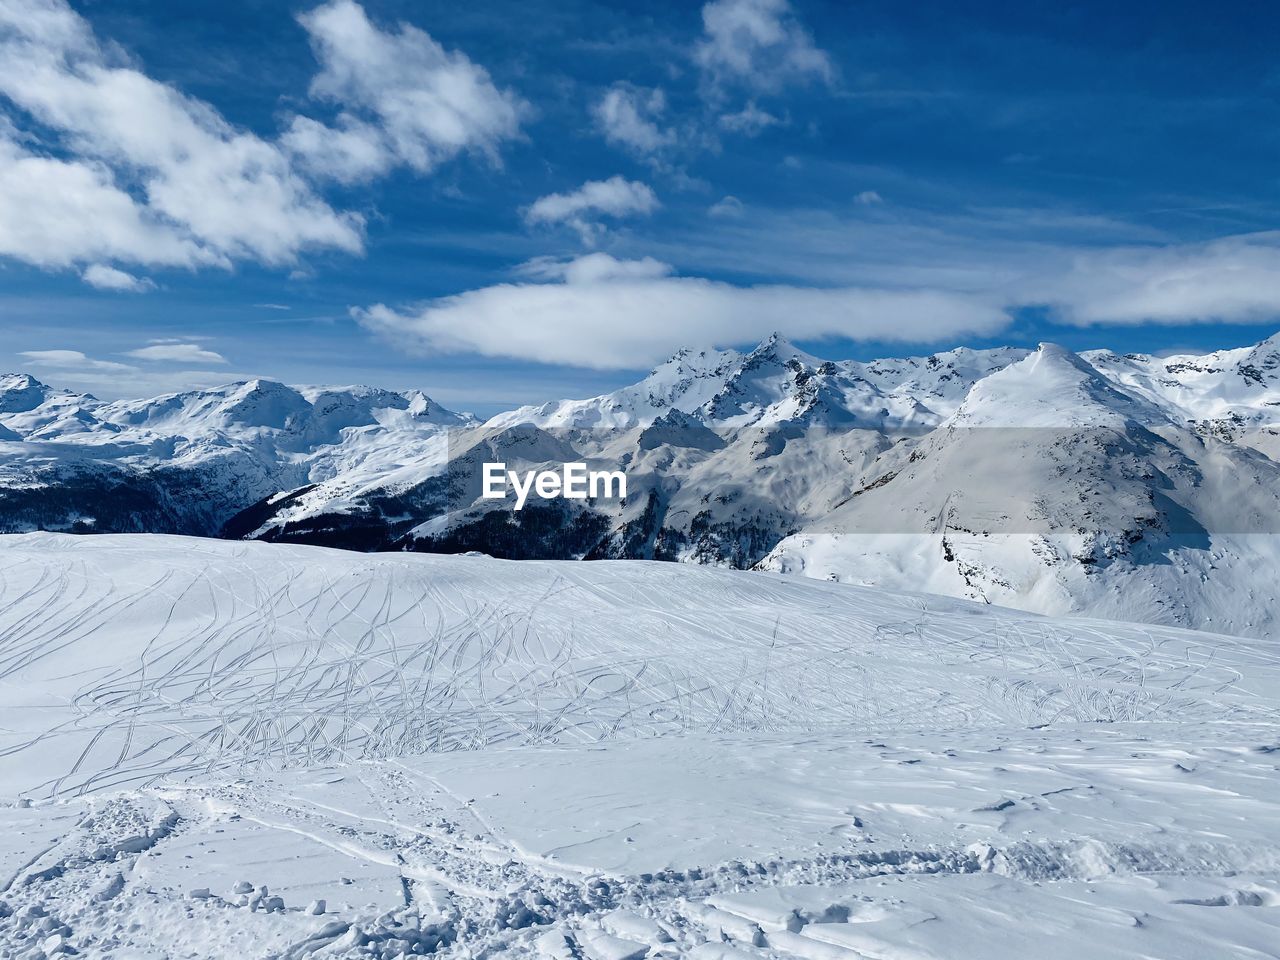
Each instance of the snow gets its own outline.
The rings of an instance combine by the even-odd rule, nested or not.
[[[1047,956],[1267,957],[1277,934],[1280,886],[1274,756],[1259,751],[1257,729],[1222,724],[1206,736],[1183,739],[1187,728],[1135,725],[884,737],[677,737],[581,746],[449,754],[242,778],[230,784],[200,780],[10,812],[7,844],[53,842],[17,870],[4,896],[14,912],[0,927],[16,947],[57,929],[85,953],[112,945],[132,956],[292,956],[392,956],[416,943],[422,952],[611,957],[696,955],[834,957],[1019,957],[1033,948]],[[172,833],[121,854],[117,837],[134,834],[148,803],[172,811]],[[1013,805],[990,813],[999,797]]]
[[[595,958],[863,958],[1272,957],[1280,935],[1280,664],[1273,642],[1160,627],[1032,614],[954,599],[761,574],[647,562],[505,562],[482,556],[364,555],[308,547],[153,536],[75,537],[41,533],[0,539],[0,799],[0,956],[388,957],[409,955]]]

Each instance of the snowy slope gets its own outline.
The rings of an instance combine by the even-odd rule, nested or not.
[[[35,534],[0,538],[1,748],[6,755],[0,790],[40,797],[146,782],[160,774],[192,770],[233,771],[258,763],[280,766],[530,742],[581,741],[682,732],[776,730],[950,728],[1006,722],[1213,718],[1226,707],[1238,719],[1269,717],[1277,664],[1267,642],[1220,638],[1173,629],[1055,620],[944,598],[894,594],[766,575],[632,561],[589,563],[500,561],[485,557],[366,555],[304,547],[177,538]]]
[[[1274,789],[1280,736],[1280,665],[1269,642],[1091,620],[1051,619],[954,600],[671,564],[506,562],[483,557],[371,556],[315,548],[178,538],[39,535],[0,537],[0,797],[34,800],[0,805],[0,950],[15,956],[386,957],[419,954],[627,960],[640,957],[965,960],[999,958],[1270,957],[1280,932],[1280,797]]]
[[[1163,357],[1134,354],[1120,356],[1108,351],[1088,351],[1081,356],[1110,378],[1189,420],[1219,420],[1235,414],[1247,416],[1251,420],[1263,419],[1267,409],[1280,405],[1280,333],[1254,346],[1218,351],[1204,355],[1174,355]]]

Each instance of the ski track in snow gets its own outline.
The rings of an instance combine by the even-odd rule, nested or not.
[[[0,958],[69,954],[141,957],[535,956],[571,960],[780,957],[820,960],[979,957],[1269,957],[1280,934],[1280,670],[1271,643],[1162,628],[1037,616],[950,600],[709,569],[638,563],[506,563],[481,557],[365,556],[308,548],[150,537],[26,536],[0,539],[0,794],[14,799],[0,810]]]
[[[1242,665],[1275,676],[1277,657],[1265,642],[1234,641],[1229,657],[1210,637],[1175,630],[1047,620],[942,601],[839,588],[804,588],[763,576],[735,577],[689,568],[657,569],[635,564],[504,564],[480,558],[382,558],[238,545],[190,545],[181,556],[113,546],[105,552],[41,548],[49,538],[17,538],[0,550],[0,686],[49,691],[35,734],[0,733],[0,757],[11,767],[38,753],[37,771],[47,771],[49,752],[67,760],[52,778],[19,785],[32,796],[65,795],[151,780],[165,773],[292,767],[422,752],[687,732],[770,731],[835,727],[870,731],[903,727],[946,729],[1011,721],[1027,726],[1058,721],[1214,717],[1275,718],[1275,705],[1243,683]]]

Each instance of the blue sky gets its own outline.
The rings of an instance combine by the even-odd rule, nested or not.
[[[1264,4],[835,3],[812,0],[713,0],[709,3],[484,2],[470,5],[340,0],[325,3],[0,0],[0,365],[104,395],[138,395],[259,375],[294,381],[420,387],[451,407],[483,411],[621,386],[682,345],[748,346],[776,328],[823,357],[861,357],[1051,339],[1076,349],[1204,350],[1256,341],[1279,328],[1280,76],[1272,48],[1280,13]]]

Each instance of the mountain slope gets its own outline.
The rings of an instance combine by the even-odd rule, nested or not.
[[[258,379],[209,390],[173,394],[147,400],[103,402],[92,396],[54,390],[28,376],[0,378],[0,427],[23,442],[0,447],[0,532],[17,532],[34,529],[176,532],[215,535],[233,515],[263,498],[342,474],[383,473],[411,460],[445,430],[470,422],[415,392],[402,394],[367,387],[297,388]]]
[[[366,387],[296,388],[261,380],[146,400],[105,402],[13,375],[0,383],[0,530],[160,531],[336,546],[368,551],[479,552],[514,558],[639,558],[786,571],[845,581],[923,589],[1054,613],[1091,613],[1266,635],[1278,631],[1274,591],[1262,572],[1274,565],[1280,435],[1280,335],[1252,347],[1168,358],[1041,349],[954,350],[925,357],[858,362],[821,360],[775,335],[748,352],[682,350],[635,385],[602,396],[513,410],[481,423],[440,408],[424,395]],[[501,461],[514,470],[558,469],[566,461],[627,473],[628,495],[621,499],[531,501],[522,512],[480,495],[482,464]]]
[[[1197,431],[1162,405],[1107,379],[1081,357],[1047,344],[1036,353],[979,382],[952,416],[883,474],[885,480],[776,547],[760,567],[852,582],[903,585],[1055,614],[1080,612],[1259,634],[1278,630],[1276,596],[1268,572],[1280,554],[1273,541],[1280,509],[1280,466],[1255,451]]]
[[[823,362],[774,334],[749,353],[681,351],[636,385],[596,398],[523,408],[496,416],[476,430],[452,431],[448,456],[410,476],[394,474],[354,492],[342,478],[254,508],[227,529],[237,535],[382,549],[479,550],[504,556],[627,557],[688,560],[747,568],[762,558],[780,538],[829,511],[856,488],[866,464],[898,438],[931,430],[971,382],[1018,357],[1020,351],[956,351],[926,359],[873,364]],[[467,454],[479,443],[514,470],[554,468],[567,459],[628,472],[629,495],[624,503],[533,505],[515,516],[507,504],[478,501],[480,460]],[[541,444],[555,455],[544,457],[519,439],[531,428],[555,440]],[[547,529],[568,527],[565,537],[547,539]],[[395,517],[378,532],[379,517]]]

